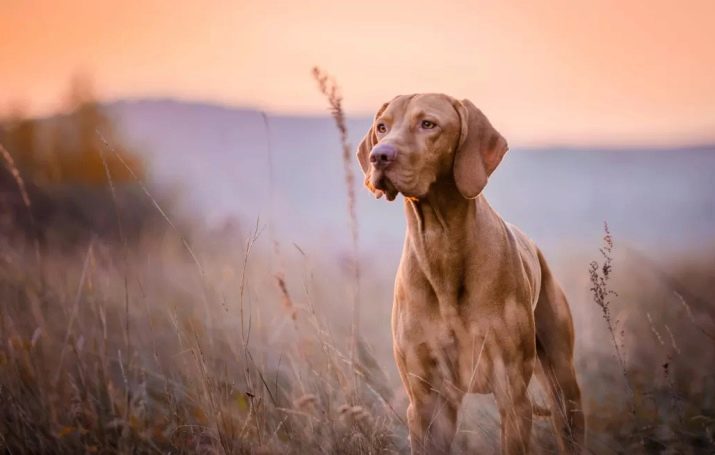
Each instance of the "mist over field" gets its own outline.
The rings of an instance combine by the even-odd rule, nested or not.
[[[403,416],[407,402],[393,362],[390,329],[392,288],[405,230],[402,201],[377,200],[358,186],[360,344],[354,366],[350,351],[350,301],[355,292],[345,182],[338,134],[331,116],[284,116],[248,109],[166,100],[120,101],[100,106],[113,132],[106,145],[88,128],[95,173],[79,182],[52,173],[35,178],[22,159],[43,164],[41,153],[28,156],[9,146],[32,203],[26,208],[10,165],[0,167],[0,202],[7,208],[2,220],[0,291],[3,302],[0,365],[5,370],[1,398],[10,404],[2,413],[0,448],[28,447],[30,451],[94,451],[107,446],[119,451],[217,451],[225,453],[405,453],[407,446]],[[490,203],[505,219],[520,227],[542,248],[571,303],[577,335],[576,367],[582,386],[589,428],[589,447],[594,453],[712,447],[715,424],[714,273],[715,259],[715,146],[705,145],[658,149],[559,147],[524,148],[513,145],[485,189]],[[454,450],[498,451],[498,417],[491,396],[468,397]],[[603,262],[604,220],[614,238],[611,309],[628,370],[621,372],[602,310],[593,300],[590,261]],[[555,448],[547,420],[535,422],[534,451],[549,453]],[[349,140],[356,146],[372,118],[348,118]],[[50,141],[53,126],[72,120],[54,117],[40,120],[39,143]],[[106,162],[116,150],[134,161],[140,184],[117,162]],[[355,159],[350,163],[361,184],[362,175]],[[66,403],[73,403],[70,414],[61,412]]]
[[[345,207],[345,193],[338,137],[331,117],[299,117],[268,114],[268,132],[260,111],[167,100],[117,102],[107,106],[125,138],[148,158],[150,176],[159,184],[176,188],[190,212],[215,226],[234,216],[250,227],[260,215],[267,223],[271,216],[282,239],[300,244],[345,246],[347,221]],[[490,202],[500,213],[554,253],[564,246],[590,251],[600,235],[602,223],[607,219],[620,239],[640,248],[669,252],[702,251],[703,242],[711,244],[715,217],[715,178],[715,146],[686,144],[683,148],[608,148],[568,146],[529,148],[513,146],[485,189]],[[362,246],[369,250],[374,248],[389,249],[391,257],[402,248],[404,221],[401,202],[373,201],[370,194],[360,187],[358,197]],[[371,124],[372,118],[349,118],[350,140],[355,147]],[[272,155],[274,205],[270,200],[269,143]],[[353,162],[354,172],[359,173],[357,161]]]

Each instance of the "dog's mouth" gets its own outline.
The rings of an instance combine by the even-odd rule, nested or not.
[[[388,201],[393,201],[396,197],[399,192],[390,179],[386,176],[384,172],[376,172],[373,176],[373,186],[377,189],[383,191]]]

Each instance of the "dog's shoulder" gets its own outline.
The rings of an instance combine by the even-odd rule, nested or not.
[[[516,226],[506,221],[504,221],[505,226],[515,241],[520,253],[520,255],[530,257],[538,261],[538,248],[533,240],[526,235],[523,231]]]
[[[542,274],[541,265],[539,258],[540,252],[534,241],[530,238],[520,229],[512,224],[505,221],[505,225],[514,239],[515,243],[526,277],[531,289],[535,304],[540,291]]]

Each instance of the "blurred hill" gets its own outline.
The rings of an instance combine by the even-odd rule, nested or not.
[[[180,189],[185,208],[196,217],[217,226],[233,218],[252,227],[259,216],[267,224],[273,215],[275,232],[284,240],[302,245],[347,246],[348,239],[344,181],[337,133],[330,117],[305,117],[268,115],[268,132],[260,111],[169,100],[138,100],[112,103],[106,107],[124,141],[143,153],[149,177],[162,187]],[[591,149],[566,147],[533,149],[513,148],[493,175],[486,192],[492,205],[507,219],[523,228],[551,255],[571,255],[583,249],[589,251],[600,241],[603,220],[607,220],[620,240],[643,250],[656,250],[660,253],[696,251],[715,245],[715,146],[675,149]],[[385,251],[390,263],[395,263],[402,244],[404,225],[401,202],[374,201],[367,191],[360,190],[358,202],[362,244],[364,251]],[[370,125],[370,118],[351,118],[348,123],[352,144],[356,144]],[[273,166],[273,205],[269,167],[269,145]]]
[[[64,113],[50,118],[38,119],[25,117],[20,108],[0,120],[0,234],[4,240],[26,238],[44,244],[50,242],[61,248],[72,248],[94,237],[117,240],[135,241],[147,230],[166,226],[143,192],[144,164],[139,154],[125,144],[115,132],[113,123],[103,107],[95,101],[90,80],[78,76],[70,82]],[[163,205],[168,211],[171,201],[159,194]]]

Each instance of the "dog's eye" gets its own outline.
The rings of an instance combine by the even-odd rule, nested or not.
[[[433,122],[428,120],[423,120],[421,123],[421,127],[424,129],[431,129],[435,127],[437,125]]]
[[[376,128],[379,133],[384,133],[387,131],[387,127],[382,123],[381,123],[377,125]]]

